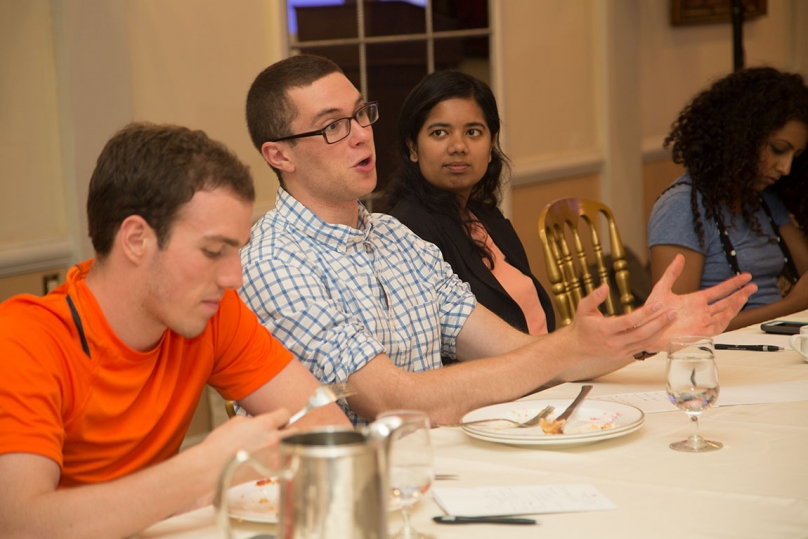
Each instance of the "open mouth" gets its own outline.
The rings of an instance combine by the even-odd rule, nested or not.
[[[369,173],[375,170],[375,164],[374,159],[372,155],[371,155],[357,162],[353,167],[353,168],[362,173]]]

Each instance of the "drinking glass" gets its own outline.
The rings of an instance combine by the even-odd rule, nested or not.
[[[720,443],[704,439],[699,433],[698,419],[702,411],[712,406],[717,400],[719,393],[719,382],[717,368],[714,357],[714,346],[711,338],[697,336],[678,336],[670,339],[668,343],[668,356],[666,376],[667,392],[672,403],[687,414],[695,425],[695,432],[685,440],[670,444],[671,449],[689,452],[703,452],[717,450],[724,446]]]
[[[434,458],[430,438],[430,425],[428,417],[425,413],[413,410],[395,410],[382,413],[377,417],[396,416],[402,418],[402,427],[396,433],[391,445],[389,460],[390,464],[390,485],[392,494],[390,502],[390,509],[400,509],[403,523],[402,529],[390,538],[392,539],[435,539],[431,535],[420,533],[413,528],[410,519],[410,512],[413,505],[428,492],[434,478],[433,462]]]

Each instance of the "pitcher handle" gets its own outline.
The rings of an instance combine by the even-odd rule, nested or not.
[[[218,480],[214,501],[214,505],[216,512],[216,521],[218,526],[224,535],[225,539],[233,539],[232,530],[230,526],[229,515],[229,500],[228,493],[232,483],[233,477],[236,471],[242,464],[249,463],[253,469],[267,477],[274,475],[280,475],[280,471],[274,470],[253,458],[246,450],[239,450],[224,468]]]

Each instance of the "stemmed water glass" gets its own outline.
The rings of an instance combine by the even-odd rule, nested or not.
[[[421,533],[413,528],[410,519],[410,512],[413,505],[428,492],[434,478],[433,462],[434,458],[430,438],[430,425],[428,417],[425,413],[413,410],[396,410],[382,413],[377,417],[396,416],[402,418],[402,426],[394,435],[390,451],[390,485],[392,494],[390,502],[390,509],[401,509],[403,528],[390,539],[435,539],[430,535]]]
[[[716,450],[724,447],[721,443],[704,439],[699,433],[698,419],[702,411],[712,406],[717,400],[719,393],[719,382],[713,343],[711,338],[696,336],[678,336],[670,339],[668,343],[668,356],[666,376],[667,392],[672,403],[687,414],[695,426],[695,432],[685,440],[670,444],[671,449],[689,452],[703,452]]]

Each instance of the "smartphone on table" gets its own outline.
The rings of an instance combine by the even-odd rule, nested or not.
[[[760,328],[767,333],[792,335],[799,334],[801,327],[808,325],[808,322],[804,322],[781,320],[775,320],[761,324]]]

